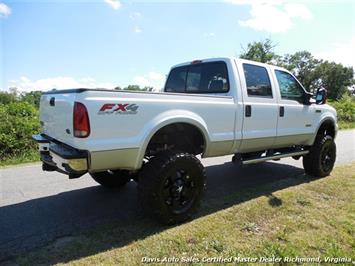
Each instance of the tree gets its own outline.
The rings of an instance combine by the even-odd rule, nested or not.
[[[8,104],[12,102],[15,102],[17,100],[16,95],[16,94],[4,91],[2,92],[0,92],[0,104]]]
[[[153,89],[153,87],[149,86],[141,87],[138,85],[128,85],[127,87],[123,88],[123,90],[136,91],[152,91]]]
[[[154,88],[150,86],[145,86],[145,88],[144,86],[142,90],[145,91],[153,91]]]
[[[128,86],[123,89],[123,90],[136,91],[141,91],[142,90],[139,85],[128,85]]]
[[[271,63],[277,57],[273,50],[276,45],[272,43],[273,42],[269,39],[265,39],[267,40],[256,42],[250,43],[247,45],[247,49],[242,48],[243,50],[239,57],[243,59],[246,59],[264,63]]]
[[[31,140],[30,136],[38,132],[39,130],[39,124],[38,111],[35,106],[26,102],[22,101],[17,101],[6,104],[0,104],[0,160],[8,156],[13,155],[19,155],[31,149],[33,149],[37,146],[35,142]]]
[[[352,67],[346,67],[341,64],[338,64],[334,62],[324,61],[318,65],[314,71],[314,77],[316,77],[319,85],[327,89],[328,93],[328,97],[335,100],[339,99],[346,91],[348,86],[352,85],[354,72]]]
[[[314,58],[310,52],[306,51],[301,51],[294,54],[287,54],[283,56],[279,56],[277,59],[277,65],[285,68],[292,72],[306,89],[310,91],[314,91],[318,87],[317,82],[318,77],[315,76],[315,70],[319,65],[322,61]]]
[[[24,101],[29,103],[39,108],[40,101],[41,95],[42,97],[42,92],[40,91],[30,91],[32,92],[27,92],[21,93],[20,98],[21,101]]]

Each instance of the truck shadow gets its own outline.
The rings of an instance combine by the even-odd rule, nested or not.
[[[6,206],[0,208],[0,262],[10,259],[14,256],[49,244],[50,252],[42,252],[33,253],[37,264],[48,264],[63,263],[96,254],[110,249],[124,246],[132,242],[149,236],[165,230],[171,227],[160,225],[144,216],[137,201],[135,183],[131,182],[124,188],[112,191],[96,186],[70,191],[47,197],[30,200],[22,203]],[[231,163],[210,166],[206,167],[208,187],[206,193],[204,202],[197,217],[201,217],[261,196],[269,197],[269,204],[275,208],[282,205],[282,199],[275,197],[273,192],[289,187],[312,181],[311,177],[305,176],[302,168],[270,162],[260,164],[246,167],[239,167]]]

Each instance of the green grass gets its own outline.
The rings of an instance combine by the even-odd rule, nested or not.
[[[35,162],[40,160],[38,150],[36,149],[31,149],[29,150],[24,152],[16,155],[10,156],[3,158],[1,158],[0,163],[0,167],[3,166],[15,165],[24,163]]]
[[[351,121],[353,122],[339,120],[338,123],[338,125],[340,130],[345,129],[354,129],[355,127],[355,121]]]
[[[178,258],[191,257],[201,259],[205,257],[282,257],[331,257],[351,257],[355,261],[355,162],[353,164],[336,168],[330,177],[319,179],[313,179],[307,176],[288,177],[246,190],[240,190],[212,199],[207,198],[202,207],[199,217],[188,223],[173,227],[163,227],[143,217],[132,221],[120,221],[102,226],[92,231],[74,237],[64,244],[53,243],[36,251],[18,257],[16,262],[21,265],[44,264],[103,265],[140,265],[143,257],[157,258],[172,257]],[[219,263],[207,265],[221,265]],[[280,262],[275,264],[284,265]]]

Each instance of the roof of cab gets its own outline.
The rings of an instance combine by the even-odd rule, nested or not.
[[[282,69],[282,68],[276,66],[271,64],[268,64],[250,60],[238,58],[239,57],[216,57],[214,58],[196,59],[191,61],[185,62],[172,66],[171,69],[178,67],[185,66],[193,64],[194,61],[199,61],[203,63],[209,62],[220,61],[232,61],[234,60],[243,62],[248,63],[262,65],[266,65],[279,68]]]

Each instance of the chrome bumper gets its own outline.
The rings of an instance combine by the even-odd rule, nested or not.
[[[76,149],[51,138],[41,134],[33,135],[32,138],[34,140],[38,143],[41,160],[43,162],[42,169],[46,171],[57,171],[67,175],[71,178],[77,178],[85,174],[88,170],[88,152],[86,151]]]

